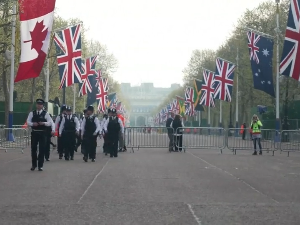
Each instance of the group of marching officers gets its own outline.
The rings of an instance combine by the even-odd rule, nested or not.
[[[93,162],[95,162],[96,158],[97,137],[104,138],[103,151],[106,155],[110,154],[110,157],[118,157],[118,152],[127,150],[123,143],[124,125],[122,120],[118,118],[116,109],[109,109],[107,114],[104,115],[101,121],[94,115],[94,106],[88,106],[83,112],[82,118],[78,119],[78,117],[72,113],[72,108],[64,105],[61,107],[61,111],[54,122],[49,113],[45,110],[44,105],[45,102],[41,99],[36,99],[36,110],[29,113],[27,120],[27,124],[31,129],[31,151],[32,165],[31,170],[34,171],[37,167],[39,171],[43,171],[44,160],[49,161],[50,151],[51,137],[54,136],[56,130],[58,130],[58,135],[57,148],[60,160],[64,157],[66,161],[74,160],[74,152],[77,152],[78,147],[81,145],[81,153],[84,155],[83,160],[87,163],[89,159]]]

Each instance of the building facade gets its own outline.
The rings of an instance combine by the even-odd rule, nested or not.
[[[133,86],[129,83],[121,83],[121,89],[124,96],[129,102],[131,107],[131,111],[129,112],[130,118],[130,126],[153,126],[153,119],[151,114],[153,110],[157,108],[164,99],[173,91],[180,88],[180,84],[171,84],[171,87],[167,88],[155,87],[153,83],[142,83],[138,86]]]

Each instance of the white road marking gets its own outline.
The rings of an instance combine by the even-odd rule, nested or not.
[[[106,163],[102,168],[98,174],[96,175],[91,183],[84,192],[78,201],[77,204],[81,203],[80,202],[87,193],[94,183],[98,177],[98,175],[99,177],[108,163],[109,162],[109,158]]]
[[[201,225],[202,224],[200,220],[197,216],[194,210],[193,209],[191,204],[187,204],[188,207],[191,213],[198,225]]]
[[[249,187],[256,192],[270,199],[274,202],[279,204],[279,202],[271,197],[270,197],[265,194],[261,192],[251,185],[245,181],[238,177],[225,170],[218,167],[212,164],[197,156],[190,152],[187,152],[194,157],[198,158],[198,159],[214,168],[219,170],[234,178],[238,180],[244,184]]]

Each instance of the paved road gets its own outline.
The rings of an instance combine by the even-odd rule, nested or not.
[[[0,225],[40,225],[70,225],[100,224],[113,225],[163,225],[168,224],[177,225],[197,225],[201,224],[222,225],[248,224],[259,225],[300,225],[300,155],[293,154],[289,157],[283,154],[252,156],[250,152],[243,151],[234,156],[229,150],[221,154],[216,150],[191,150],[184,153],[169,153],[164,149],[141,149],[133,153],[122,153],[119,158],[110,159],[102,155],[99,148],[96,163],[84,163],[80,154],[76,154],[76,160],[68,162],[57,160],[57,154],[53,153],[51,162],[46,163],[43,172],[30,172],[30,155],[27,149],[23,155],[18,152],[0,152]]]

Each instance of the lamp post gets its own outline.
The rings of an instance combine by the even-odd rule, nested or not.
[[[279,67],[279,39],[280,35],[279,20],[279,6],[280,0],[275,0],[277,8],[276,9],[276,43],[277,47],[276,58],[276,73],[277,71],[276,78],[276,122],[275,127],[277,132],[277,138],[279,137],[280,124],[279,113],[279,74],[280,76]],[[276,140],[280,141],[279,140],[279,139]]]

